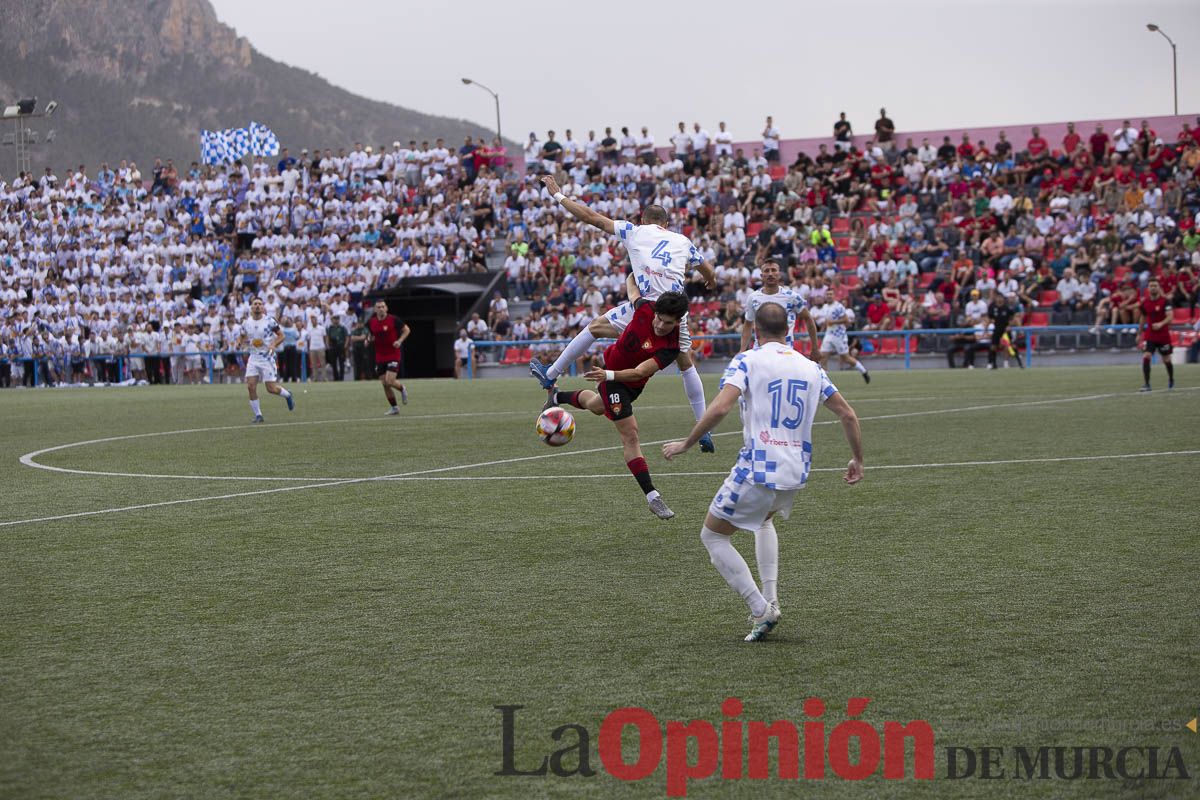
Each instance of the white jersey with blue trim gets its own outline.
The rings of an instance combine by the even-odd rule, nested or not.
[[[788,331],[786,340],[789,345],[794,344],[794,335],[798,316],[807,308],[807,301],[794,290],[789,287],[780,286],[775,294],[769,294],[761,289],[755,290],[750,296],[747,303],[745,314],[745,319],[750,322],[754,321],[757,311],[764,303],[774,303],[784,308],[787,314],[788,322]],[[753,334],[755,346],[757,344],[757,330]]]
[[[839,300],[824,306],[824,317],[826,328],[826,336],[838,339],[845,339],[847,335],[847,325],[852,324],[854,317],[853,312],[848,310]]]
[[[260,320],[248,316],[241,324],[242,335],[248,340],[250,355],[274,358],[274,351],[271,346],[279,331],[279,325],[271,315],[264,315]]]
[[[770,489],[787,490],[803,488],[807,480],[812,460],[812,425],[818,406],[838,391],[822,368],[787,345],[777,342],[770,342],[739,354],[730,362],[721,381],[721,388],[730,385],[740,389],[744,444],[733,471],[736,484],[748,481]]]
[[[688,237],[655,225],[638,225],[622,220],[614,220],[614,233],[624,245],[629,255],[632,272],[639,291],[644,298],[653,300],[669,291],[683,291],[687,269],[702,263],[703,259]]]

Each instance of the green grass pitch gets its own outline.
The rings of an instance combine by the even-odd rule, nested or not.
[[[667,523],[653,518],[622,462],[612,424],[578,411],[575,441],[555,451],[537,441],[532,426],[543,397],[532,381],[413,382],[411,403],[392,419],[376,383],[309,385],[291,415],[277,397],[262,401],[268,424],[252,427],[243,386],[0,392],[0,798],[664,797],[664,769],[637,783],[620,782],[602,771],[595,740],[603,716],[622,705],[644,706],[661,720],[721,719],[720,703],[731,695],[745,702],[744,720],[802,720],[805,698],[825,699],[827,729],[844,719],[847,698],[870,697],[867,722],[928,720],[937,736],[936,780],[692,781],[688,796],[977,797],[1189,796],[1199,787],[1200,737],[1182,728],[1200,707],[1196,575],[1200,546],[1200,372],[1179,366],[1180,388],[1168,394],[1161,366],[1155,368],[1156,392],[1140,396],[1137,362],[1125,367],[875,374],[869,387],[852,371],[832,375],[862,419],[868,472],[858,487],[840,481],[848,450],[830,413],[818,414],[813,477],[780,530],[781,624],[768,643],[744,646],[745,608],[712,568],[698,537],[703,514],[739,448],[737,419],[725,420],[715,453],[664,462],[655,443],[644,448],[657,484],[678,516]],[[1192,781],[945,780],[946,746],[1125,745],[1180,747]],[[516,764],[527,769],[556,748],[549,731],[567,722],[589,729],[594,777],[501,777],[500,704],[518,704]],[[692,422],[677,375],[654,378],[636,408],[644,442],[684,436]],[[94,440],[31,457],[52,471],[20,463],[29,452]],[[752,536],[736,539],[753,568]]]

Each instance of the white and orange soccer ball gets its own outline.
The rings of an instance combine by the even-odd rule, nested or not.
[[[549,446],[556,447],[564,445],[572,440],[575,430],[575,422],[572,415],[562,408],[554,407],[542,412],[535,425],[535,429],[539,437]]]

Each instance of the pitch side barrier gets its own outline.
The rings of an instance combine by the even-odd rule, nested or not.
[[[1037,337],[1069,335],[1079,337],[1079,345],[1083,347],[1129,347],[1136,343],[1139,330],[1137,323],[1101,327],[1095,334],[1089,325],[1014,326],[1007,331],[1011,342],[1020,351],[1023,365],[1032,366]],[[912,355],[917,349],[917,341],[923,341],[923,350],[928,348],[930,338],[951,346],[951,337],[978,334],[975,328],[922,328],[903,330],[848,331],[848,337],[864,339],[864,356],[903,356],[905,369],[912,369]],[[473,378],[478,376],[479,360],[476,352],[496,353],[489,363],[520,365],[537,354],[537,348],[547,345],[559,351],[567,342],[562,339],[531,339],[527,340],[479,340],[474,342],[465,365],[467,376]],[[729,342],[727,353],[731,355],[740,345],[740,334],[692,335],[693,349],[709,350],[705,343],[712,343],[712,358],[723,358],[718,343]],[[807,342],[807,334],[798,332],[795,340]],[[597,339],[598,344],[605,345],[613,339]],[[506,351],[515,350],[520,352],[515,358]],[[575,365],[571,364],[569,375],[575,375]]]
[[[194,369],[191,365],[176,363],[178,359],[199,359],[208,384],[218,381],[231,369],[230,377],[242,378],[249,351],[189,351],[162,353],[133,353],[79,357],[58,354],[35,357],[0,357],[0,365],[21,365],[23,372],[32,371],[33,386],[45,386],[49,381],[47,364],[52,365],[55,378],[60,383],[68,379],[74,371],[71,365],[83,363],[89,366],[90,380],[95,383],[126,383],[133,379],[130,359],[142,359],[146,370],[157,369],[170,379],[174,367],[185,370]],[[299,382],[308,382],[308,358],[301,357],[299,368]],[[14,375],[10,376],[11,386],[20,386],[25,378]],[[308,350],[299,350],[302,356],[307,356]],[[161,383],[174,383],[173,378]]]

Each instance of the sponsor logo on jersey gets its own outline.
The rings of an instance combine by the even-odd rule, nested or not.
[[[642,350],[650,350],[652,346],[652,343],[650,339],[645,339],[642,345]]]

